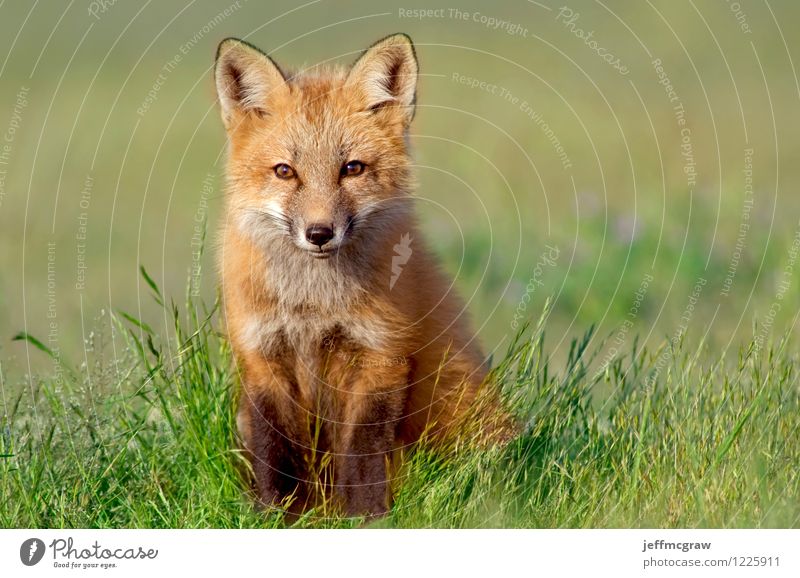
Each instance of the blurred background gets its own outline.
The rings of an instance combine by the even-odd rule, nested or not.
[[[68,2],[0,2],[0,368],[4,372],[37,370],[53,362],[26,343],[10,339],[25,330],[70,363],[81,363],[94,336],[108,333],[108,311],[126,311],[157,328],[167,322],[138,271],[143,265],[166,296],[182,303],[187,290],[213,302],[218,282],[214,262],[214,240],[222,203],[225,142],[211,75],[216,45],[227,36],[243,37],[289,68],[352,61],[365,47],[386,34],[406,31],[415,41],[421,69],[417,114],[412,133],[418,178],[418,208],[425,236],[456,279],[487,351],[502,351],[521,324],[540,315],[547,296],[554,298],[547,339],[554,351],[595,323],[609,350],[628,351],[638,339],[656,344],[685,335],[723,348],[791,330],[797,317],[800,232],[799,163],[800,89],[794,61],[800,62],[800,44],[793,29],[800,16],[800,5],[787,1],[697,2],[547,1],[458,2],[458,7],[418,2],[247,1],[133,2],[126,0],[75,0]],[[204,227],[208,228],[205,254],[198,253]]]

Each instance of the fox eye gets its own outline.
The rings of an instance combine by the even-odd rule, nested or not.
[[[293,168],[285,163],[281,163],[274,167],[274,171],[276,176],[281,179],[287,180],[295,177],[295,172]]]
[[[342,166],[340,173],[341,176],[353,176],[360,175],[365,170],[366,166],[365,164],[357,160],[353,160],[348,162]]]

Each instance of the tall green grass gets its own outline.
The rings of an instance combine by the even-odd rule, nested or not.
[[[800,521],[800,394],[797,383],[798,359],[786,339],[758,350],[753,343],[735,352],[712,352],[683,340],[653,351],[639,347],[601,367],[594,355],[602,346],[591,330],[573,343],[565,365],[555,368],[546,351],[547,307],[538,325],[522,331],[492,373],[525,428],[508,446],[486,450],[463,449],[445,456],[420,447],[403,467],[392,513],[371,525],[389,527],[797,527]],[[171,336],[164,338],[135,316],[120,312],[111,316],[110,342],[97,337],[88,344],[88,363],[63,369],[60,375],[3,383],[5,393],[0,454],[0,524],[4,527],[88,527],[197,528],[282,527],[288,523],[276,512],[256,512],[247,496],[248,465],[237,448],[234,412],[236,375],[227,341],[220,332],[218,310],[189,300],[183,308],[165,302],[154,282],[144,276],[172,324]],[[351,527],[361,522],[311,512],[293,524],[303,527]],[[31,335],[18,336],[47,355],[53,353]]]

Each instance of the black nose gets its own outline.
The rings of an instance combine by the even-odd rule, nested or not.
[[[320,247],[324,245],[334,237],[333,229],[326,225],[318,224],[313,224],[306,229],[306,237],[309,242]]]

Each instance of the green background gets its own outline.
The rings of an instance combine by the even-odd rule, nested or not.
[[[514,312],[536,318],[547,295],[555,296],[548,337],[556,350],[591,323],[599,325],[598,336],[616,335],[626,318],[633,322],[619,349],[630,348],[632,334],[656,344],[678,332],[695,282],[707,279],[690,320],[690,332],[721,348],[753,336],[753,324],[767,325],[800,218],[796,193],[800,91],[792,59],[798,60],[798,43],[790,28],[800,9],[792,2],[742,3],[738,15],[727,2],[573,2],[566,6],[580,16],[568,26],[558,8],[531,2],[458,3],[459,18],[450,6],[372,2],[120,2],[4,3],[1,7],[0,132],[11,126],[19,89],[28,89],[5,170],[0,211],[0,351],[6,370],[39,366],[44,358],[9,339],[20,330],[29,331],[72,362],[82,361],[84,341],[92,331],[106,332],[103,312],[124,310],[162,329],[167,321],[147,296],[137,269],[143,264],[168,296],[182,297],[193,265],[201,264],[201,294],[212,301],[217,283],[213,241],[221,212],[225,144],[211,74],[216,44],[226,36],[244,37],[290,68],[326,62],[347,64],[378,37],[401,30],[412,35],[421,65],[418,114],[412,130],[424,234],[457,280],[487,350],[503,349],[513,333]],[[694,186],[687,184],[680,128],[652,61],[659,58],[684,110],[697,174]],[[799,298],[794,273],[769,331],[780,333],[793,324]],[[199,264],[193,254],[194,223],[206,217],[209,229],[208,249]],[[574,34],[579,27],[629,70],[624,76]],[[745,208],[745,151],[752,148],[752,207]],[[556,264],[535,268],[547,245],[560,249]],[[634,315],[628,315],[646,274],[654,276]],[[497,87],[495,93],[457,81],[464,76]],[[408,16],[420,7],[442,10],[421,19]],[[551,138],[555,136],[571,166],[565,169]],[[84,288],[77,289],[81,258],[86,267]],[[80,204],[88,178],[92,180],[88,203]],[[48,291],[48,242],[53,262]],[[731,267],[730,291],[722,292]],[[750,226],[740,239],[740,223]]]

